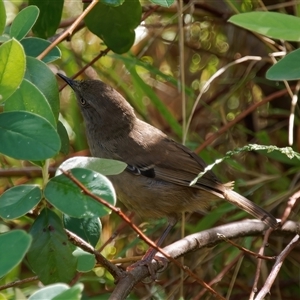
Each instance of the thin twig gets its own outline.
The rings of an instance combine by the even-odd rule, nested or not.
[[[0,286],[0,290],[2,290],[12,287],[20,286],[20,285],[31,282],[39,280],[37,275],[32,277],[26,278],[21,280],[17,280],[13,282],[11,282],[7,284]]]
[[[300,191],[297,191],[290,197],[287,203],[286,209],[285,210],[282,216],[281,221],[282,224],[285,223],[289,216],[292,211],[293,208],[295,204],[300,197]]]
[[[0,169],[0,177],[18,177],[25,176],[29,178],[34,178],[43,176],[42,175],[42,170],[40,167],[28,166],[29,167],[17,168],[12,168],[4,169]],[[50,177],[53,177],[56,171],[56,168],[54,167],[49,167],[48,170]]]
[[[263,259],[266,260],[274,260],[277,258],[274,256],[272,257],[261,255],[239,245],[230,240],[231,239],[226,238],[226,236],[222,234],[219,234],[219,238],[232,245],[242,251],[246,254],[253,256],[257,258]]]
[[[292,195],[289,199],[288,204],[282,216],[281,221],[282,226],[287,220],[292,210],[292,209],[296,202],[300,197],[300,191],[298,191]],[[258,281],[259,279],[262,260],[258,260],[258,262],[256,270],[255,278],[251,294],[250,295],[249,300],[253,300],[256,292],[257,290]],[[264,249],[268,242],[268,238],[270,234],[272,231],[272,229],[269,229],[266,233],[261,249],[260,248],[259,254],[263,253]],[[279,259],[277,258],[276,262]]]
[[[98,60],[103,56],[105,56],[110,50],[111,49],[107,48],[106,49],[102,51],[87,64],[71,77],[73,79],[77,78],[78,76],[84,72],[87,68],[91,66]],[[65,83],[60,87],[59,91],[63,90],[63,89],[69,84]]]
[[[257,290],[258,280],[259,282],[261,268],[263,260],[262,259],[258,259],[257,264],[252,290],[250,294],[249,300],[253,300],[256,292]],[[261,248],[260,246],[259,255],[263,255],[266,246],[267,246],[270,234],[274,231],[273,230],[272,228],[269,228],[266,232],[264,236],[263,242]]]
[[[257,295],[255,299],[256,300],[266,299],[265,298],[265,297],[270,291],[271,287],[273,284],[280,270],[283,263],[283,262],[287,256],[300,242],[300,236],[297,234],[293,239],[280,254],[279,254],[273,267],[263,287]]]

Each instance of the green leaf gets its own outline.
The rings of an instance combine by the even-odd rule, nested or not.
[[[67,299],[78,300],[82,299],[81,295],[84,287],[85,286],[81,283],[77,283],[77,284],[73,286],[67,290],[58,295],[51,299],[54,300],[65,300]]]
[[[94,247],[95,247],[98,242],[99,241],[102,229],[102,226],[99,218],[84,218],[80,219],[71,217],[66,215],[63,215],[63,223],[65,228],[74,233],[81,238],[90,244]]]
[[[26,60],[27,65],[26,68],[25,78],[31,82],[43,93],[51,107],[53,113],[56,120],[58,120],[59,110],[59,93],[57,81],[53,73],[46,64],[32,57],[27,57]]]
[[[165,7],[170,7],[174,2],[174,0],[150,0],[150,2],[151,2],[158,5]]]
[[[57,126],[57,130],[61,141],[61,145],[60,152],[66,155],[69,153],[69,137],[66,129],[63,124],[59,121],[58,120]]]
[[[284,40],[289,41],[300,41],[300,34],[299,30],[300,24],[300,18],[290,15],[280,13],[272,12],[249,12],[232,16],[228,21],[232,23],[248,30],[253,31],[271,38]]]
[[[32,30],[34,34],[42,38],[46,39],[54,35],[60,23],[63,9],[64,0],[42,0],[44,1],[36,0],[28,0],[29,5],[36,5],[40,10],[40,14]]]
[[[31,236],[22,230],[13,230],[6,233],[0,234],[0,278],[6,274],[22,261],[30,246],[31,242]]]
[[[29,37],[21,40],[20,43],[23,45],[25,53],[27,56],[36,57],[42,53],[51,43],[50,41],[35,37]],[[61,52],[59,48],[55,47],[41,60],[46,63],[52,62],[60,58],[61,58]]]
[[[23,79],[25,71],[25,66],[26,64],[24,51],[22,46],[17,40],[13,39],[6,42],[0,46],[0,103],[7,99],[19,86]]]
[[[0,152],[15,159],[32,160],[44,160],[57,154],[60,148],[60,140],[58,135],[54,128],[47,120],[29,112],[17,111],[12,112],[5,112],[0,115],[0,140],[2,141],[0,144]]]
[[[116,7],[106,5],[100,2],[92,10],[85,18],[85,22],[89,30],[101,38],[108,47],[115,52],[120,54],[128,51],[134,43],[135,37],[134,29],[138,26],[141,20],[141,15],[142,11],[140,3],[138,0],[126,0],[123,4]]]
[[[125,0],[101,0],[101,3],[109,6],[115,6],[113,7],[119,6],[123,4]]]
[[[300,49],[291,52],[284,57],[271,67],[269,69],[266,74],[266,78],[270,80],[296,80],[300,79],[300,67],[298,63],[294,63],[299,61],[300,59]]]
[[[77,259],[78,261],[77,267],[77,271],[82,272],[88,272],[92,270],[95,266],[96,260],[94,255],[85,251],[84,252],[81,248],[77,247],[73,254]]]
[[[69,289],[69,287],[67,284],[57,283],[55,284],[49,285],[45,287],[44,287],[37,291],[28,298],[28,300],[42,300],[40,299],[47,300],[51,300],[56,296]]]
[[[4,31],[6,23],[6,14],[5,7],[3,1],[4,0],[0,0],[0,36]]]
[[[69,159],[63,162],[59,167],[56,173],[56,175],[58,175],[62,173],[59,169],[68,170],[74,168],[83,168],[95,171],[102,174],[106,176],[119,174],[124,171],[127,165],[126,163],[120,161],[109,159],[100,158],[92,157],[87,157],[77,156]]]
[[[64,213],[75,218],[86,218],[101,217],[108,214],[111,211],[105,206],[88,196],[84,194],[78,186],[63,174],[50,179],[50,180],[47,184],[44,193],[45,197],[51,204]],[[116,202],[116,197],[115,192],[111,183],[107,178],[100,174],[90,170],[77,168],[71,170],[72,174],[90,191],[94,194],[100,197],[114,206]]]
[[[39,14],[39,10],[37,6],[28,6],[19,12],[12,23],[10,30],[10,36],[15,38],[19,40],[23,39],[28,33],[31,29],[37,19]]]
[[[28,81],[29,80],[24,79],[21,84],[19,89],[18,89],[9,97],[5,103],[5,111],[11,111],[22,110],[30,112],[38,115],[46,119],[50,123],[51,123],[54,128],[56,127],[56,122],[49,103],[45,97],[38,89],[35,85]]]
[[[0,197],[0,216],[5,219],[15,219],[24,215],[36,206],[42,198],[42,194],[40,189],[38,185],[19,185],[21,186],[16,186],[9,189],[3,193]]]
[[[83,287],[84,287],[82,283],[79,283],[75,285],[70,288],[68,285],[60,283],[56,283],[56,284],[49,285],[40,289],[33,294],[27,299],[30,300],[61,300],[65,300],[69,299],[76,300],[80,300],[81,298],[81,292],[83,291]]]
[[[45,284],[57,282],[69,282],[75,276],[77,260],[72,254],[72,249],[73,247],[68,240],[68,238],[63,228],[61,219],[52,211],[46,208],[42,210],[29,231],[33,238],[33,242],[27,255],[28,261],[32,269],[38,276],[41,281]]]

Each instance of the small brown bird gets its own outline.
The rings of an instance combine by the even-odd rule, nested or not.
[[[190,212],[201,211],[212,201],[221,198],[237,206],[262,221],[272,228],[276,228],[278,224],[276,220],[272,215],[219,181],[212,171],[208,171],[192,186],[188,185],[206,166],[205,162],[188,148],[174,141],[158,129],[138,119],[129,103],[113,88],[98,80],[77,81],[60,74],[58,74],[75,92],[86,126],[87,139],[92,156],[118,160],[127,163],[128,167],[121,174],[109,177],[115,188],[119,199],[131,210],[135,212],[143,218],[156,218],[167,217],[170,225],[174,225],[183,212]]]

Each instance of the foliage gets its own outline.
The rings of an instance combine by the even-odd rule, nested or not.
[[[63,90],[60,94],[55,72],[62,70],[71,75],[85,71],[87,77],[101,78],[123,93],[140,116],[178,140],[187,137],[186,144],[205,159],[224,182],[237,178],[237,188],[254,201],[263,199],[259,204],[279,217],[287,210],[288,198],[299,189],[299,141],[293,137],[298,135],[299,117],[297,102],[299,83],[294,86],[286,80],[300,80],[298,40],[300,5],[296,3],[294,9],[276,2],[275,8],[261,7],[264,1],[219,1],[221,7],[215,7],[211,4],[188,3],[181,13],[173,1],[96,1],[79,6],[79,2],[57,1],[21,1],[17,3],[0,0],[0,157],[1,169],[0,186],[0,287],[19,279],[33,279],[18,289],[6,288],[0,295],[0,299],[26,298],[33,299],[106,299],[114,287],[113,278],[102,266],[97,265],[94,254],[79,246],[70,238],[69,231],[97,250],[120,224],[120,219],[112,214],[108,220],[111,210],[84,193],[62,170],[69,170],[89,191],[116,206],[115,190],[106,176],[121,173],[127,166],[121,162],[83,156],[88,155],[82,121],[75,104],[69,101],[71,91]],[[239,256],[239,250],[223,242],[207,253],[198,251],[186,257],[186,264],[203,280],[210,281],[227,266],[231,267],[216,289],[221,296],[231,292],[231,299],[247,298],[251,292],[255,269],[254,259]],[[207,210],[214,209],[205,216],[191,215],[186,225],[188,234],[247,217],[246,213],[235,210],[229,203],[213,204]],[[178,285],[180,278],[177,268],[172,265],[161,277],[162,285],[153,283],[146,287],[140,286],[132,292],[131,299],[139,299],[146,296],[163,299],[172,297],[179,298]],[[284,299],[297,299],[300,291],[296,280],[300,264],[299,258],[291,253],[284,263],[277,279],[278,289],[272,288],[272,296],[279,298],[278,291]],[[123,228],[117,239],[104,248],[102,254],[107,258],[141,255],[147,247],[129,228]],[[292,238],[288,236],[270,236],[267,255],[277,255]],[[202,288],[188,279],[184,284],[182,297],[186,299],[204,297]],[[238,242],[257,252],[263,240],[259,237],[241,237]],[[144,230],[154,240],[162,230],[164,220],[155,220]],[[66,41],[60,41],[61,29],[74,24]],[[241,265],[233,290],[228,289],[234,278],[233,266],[238,268],[237,259]],[[168,239],[167,244],[180,238],[177,230]],[[78,25],[75,19],[90,8],[89,12]],[[299,221],[297,205],[290,220]],[[266,261],[265,268],[270,271],[272,264]],[[46,286],[41,289],[36,280],[40,281]]]

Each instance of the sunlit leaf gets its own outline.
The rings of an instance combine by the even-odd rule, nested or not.
[[[25,54],[23,48],[17,40],[13,39],[6,42],[0,46],[0,103],[7,99],[17,89],[21,83],[24,77],[26,61],[25,60]]]

